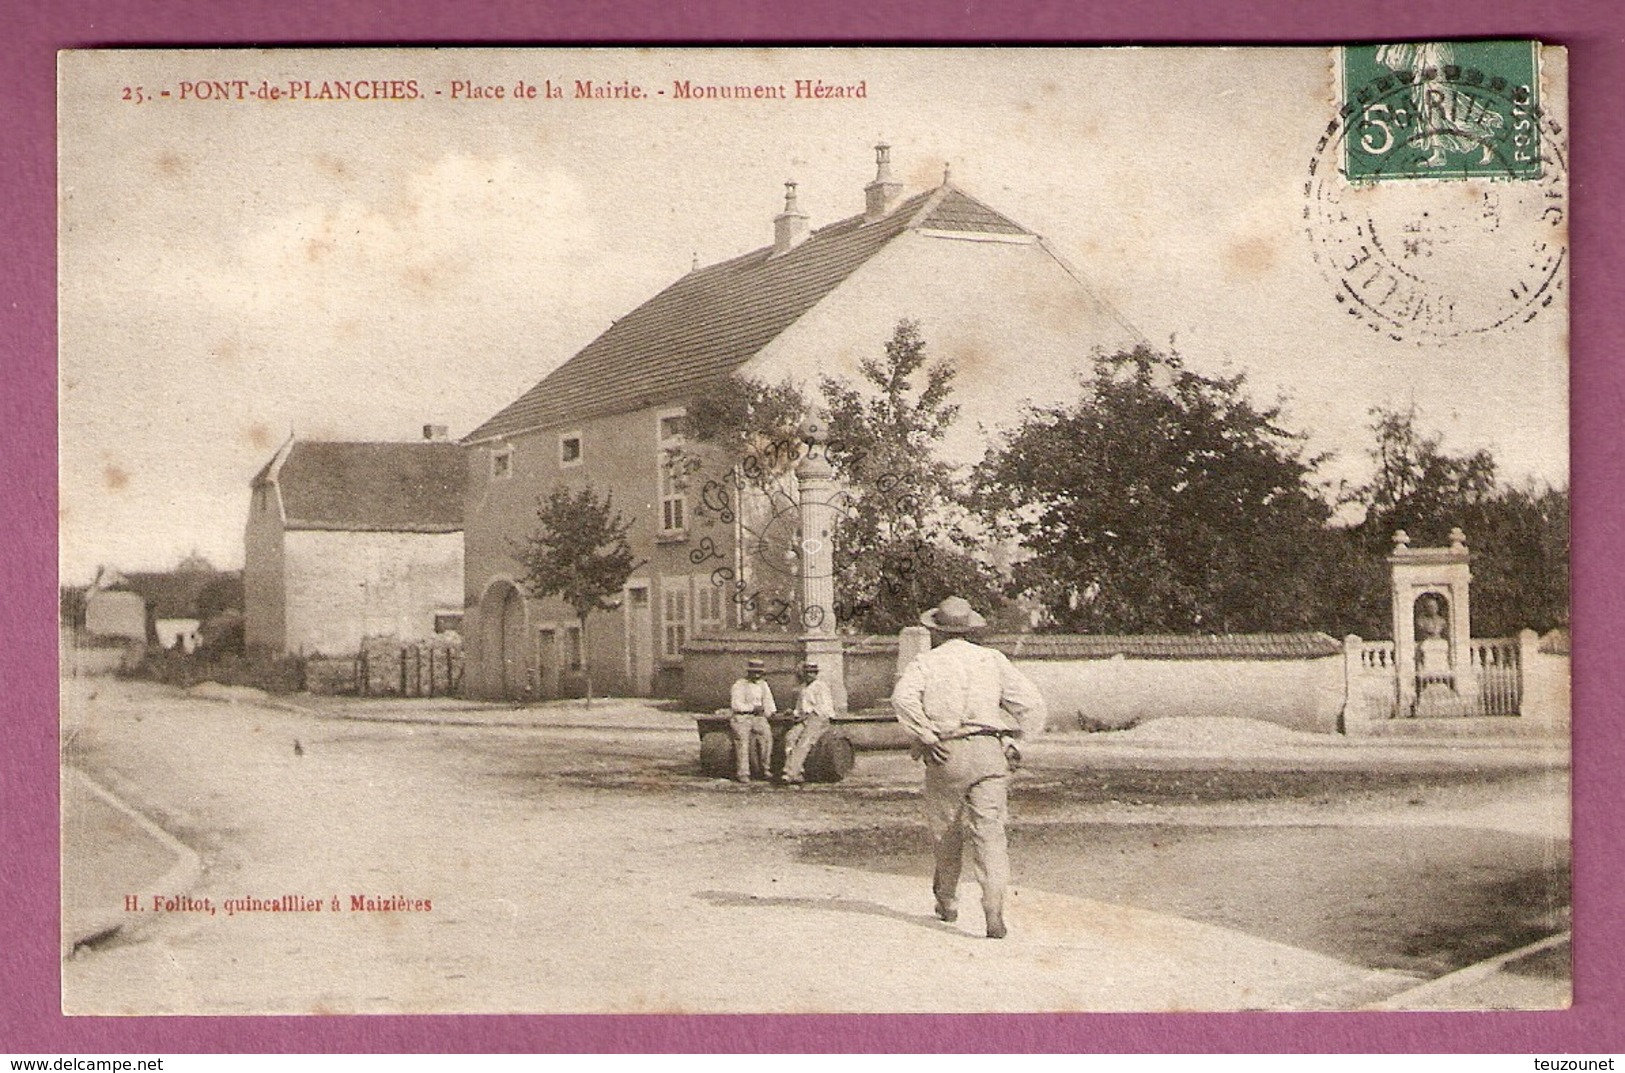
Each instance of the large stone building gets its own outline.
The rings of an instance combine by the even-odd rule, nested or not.
[[[533,528],[536,499],[554,488],[591,486],[637,522],[630,537],[642,566],[625,587],[619,608],[589,620],[589,653],[596,687],[634,695],[678,693],[683,645],[692,635],[739,626],[728,590],[713,583],[719,563],[745,579],[756,565],[726,510],[705,510],[694,484],[675,477],[670,461],[683,447],[685,406],[736,372],[771,384],[788,380],[810,388],[826,373],[856,382],[861,359],[879,355],[900,319],[917,321],[933,358],[955,366],[953,393],[962,413],[945,451],[962,462],[980,458],[989,428],[1018,419],[1023,401],[1074,394],[1094,352],[1131,346],[1141,339],[1041,237],[947,181],[909,197],[891,177],[887,148],[881,146],[875,179],[862,189],[863,212],[814,230],[797,206],[794,184],[772,225],[773,243],[719,264],[695,269],[625,316],[530,390],[468,435],[465,600],[469,657],[464,689],[485,696],[552,696],[568,689],[584,655],[574,615],[558,601],[537,601],[522,590],[512,545]]]
[[[463,550],[464,461],[462,448],[444,439],[441,426],[426,426],[424,442],[324,442],[289,440],[253,479],[250,511],[245,533],[244,606],[245,643],[251,654],[345,656],[357,652],[364,637],[393,636],[408,642],[460,627]]]

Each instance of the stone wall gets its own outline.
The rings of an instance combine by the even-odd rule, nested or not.
[[[363,643],[356,663],[355,686],[361,694],[371,696],[450,696],[459,694],[464,664],[462,645],[458,640],[428,640],[405,643],[397,637],[369,637]]]
[[[460,607],[463,573],[463,539],[460,533],[443,534],[294,530],[284,534],[286,651],[291,654],[336,656],[356,654],[364,637],[390,635],[406,642],[433,638],[435,612]]]
[[[1047,701],[1051,730],[1105,729],[1126,727],[1147,719],[1168,716],[1249,718],[1309,731],[1336,732],[1344,695],[1343,646],[1320,633],[1216,638],[1031,635],[990,636],[981,641],[1004,652],[1035,682]],[[768,634],[736,633],[698,639],[686,647],[683,699],[694,711],[725,707],[730,684],[742,673],[747,658],[760,658],[767,662],[769,683],[782,706],[792,698],[800,646],[796,638]],[[898,642],[896,637],[843,637],[848,694],[853,711],[885,704],[895,679]]]

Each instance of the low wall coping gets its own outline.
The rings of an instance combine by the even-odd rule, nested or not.
[[[798,634],[741,631],[722,634],[709,634],[689,639],[683,646],[683,653],[713,653],[736,654],[752,652],[779,653],[800,653],[803,639]],[[872,635],[841,635],[843,651],[850,654],[895,653],[898,643],[896,636]]]
[[[998,635],[987,637],[983,642],[1015,660],[1069,660],[1114,658],[1172,660],[1306,660],[1342,655],[1344,644],[1321,632],[1297,633],[1178,635],[1116,635],[1058,634]]]
[[[1173,660],[1307,660],[1343,655],[1344,644],[1321,632],[1185,635],[1006,634],[977,636],[976,640],[1016,660],[1101,660],[1115,658]],[[684,647],[684,653],[799,652],[801,638],[792,634],[757,632],[732,632],[693,638]],[[898,643],[895,635],[842,636],[843,650],[849,653],[895,653]]]

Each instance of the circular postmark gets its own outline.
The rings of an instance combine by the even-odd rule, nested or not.
[[[1567,163],[1561,127],[1512,90],[1475,86],[1463,100],[1498,99],[1506,114],[1525,115],[1538,130],[1538,168],[1531,168],[1503,132],[1467,123],[1460,106],[1440,106],[1439,71],[1427,70],[1409,79],[1383,78],[1358,88],[1317,140],[1304,187],[1304,218],[1314,257],[1347,314],[1394,340],[1439,342],[1511,328],[1533,319],[1561,294],[1567,262]],[[1468,154],[1479,165],[1475,175],[1428,174],[1442,144]],[[1350,139],[1359,139],[1363,150],[1383,149],[1383,158],[1364,157],[1362,174],[1351,181],[1344,166]]]

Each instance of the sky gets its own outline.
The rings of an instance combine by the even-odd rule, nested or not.
[[[221,568],[241,567],[250,480],[287,438],[414,440],[428,422],[465,436],[628,311],[689,270],[768,244],[790,178],[814,228],[859,212],[881,139],[908,194],[937,185],[947,164],[957,186],[1042,236],[1144,335],[1207,373],[1244,373],[1255,400],[1283,403],[1285,426],[1307,432],[1329,479],[1363,480],[1372,406],[1412,407],[1451,451],[1492,450],[1505,479],[1568,483],[1566,293],[1532,319],[1462,336],[1387,338],[1347,315],[1326,250],[1306,223],[1306,181],[1337,96],[1331,52],[1315,49],[922,50],[114,52],[68,54],[60,65],[60,568],[64,584],[89,581],[99,565],[164,570],[195,549]],[[1442,281],[1493,305],[1528,236],[1532,191],[1514,184],[1417,184],[1351,194],[1351,203],[1383,198],[1381,218],[1410,220],[1447,202],[1472,233],[1452,248],[1495,270],[1474,277],[1461,262]],[[800,100],[673,100],[674,83],[787,86],[799,79],[863,88],[864,96]],[[256,100],[261,83],[310,91],[334,81],[416,83],[418,100]],[[650,99],[574,99],[577,79],[643,88]],[[513,98],[516,83],[562,86],[564,99]],[[1561,116],[1561,68],[1549,63],[1545,105]],[[468,99],[458,86],[503,87],[504,97]],[[197,84],[229,83],[225,99]]]

